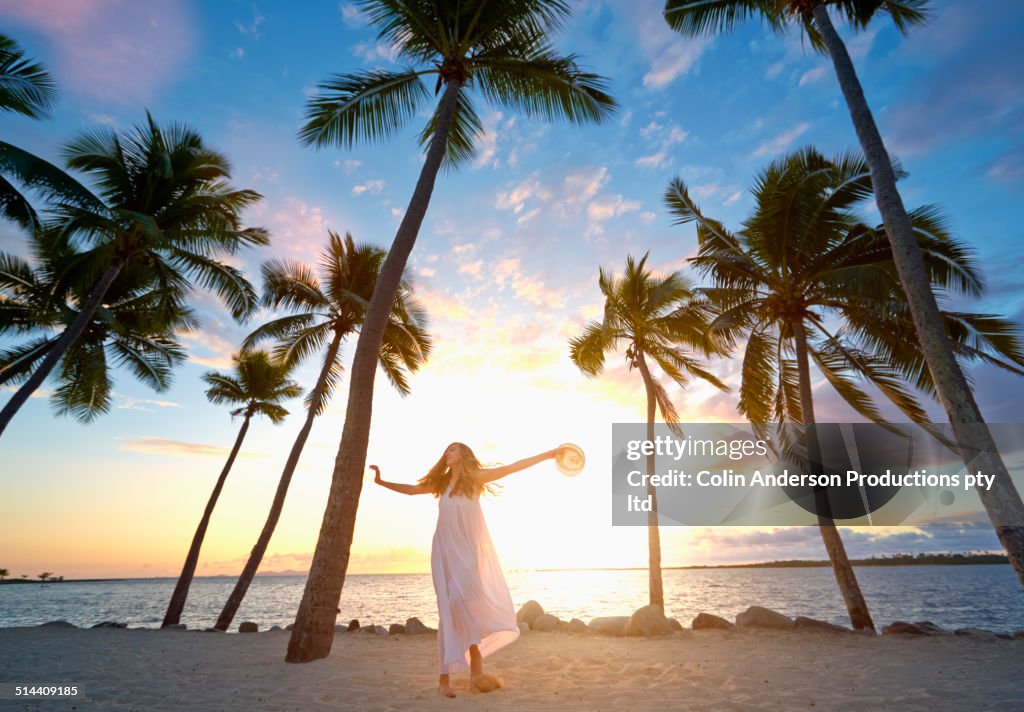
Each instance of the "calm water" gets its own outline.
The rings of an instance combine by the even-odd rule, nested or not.
[[[946,628],[973,626],[1006,631],[1024,629],[1024,593],[1009,565],[858,567],[857,575],[877,626],[896,620],[930,620]],[[830,568],[776,569],[665,570],[664,581],[667,613],[687,625],[701,610],[731,618],[751,604],[763,605],[792,616],[803,615],[843,624],[848,622]],[[171,579],[135,579],[126,581],[12,585],[0,586],[0,627],[35,625],[60,618],[84,627],[106,620],[125,622],[132,626],[159,627],[175,582]],[[628,614],[647,602],[647,571],[527,571],[506,573],[515,606],[533,598],[562,619]],[[339,623],[356,617],[362,624],[402,622],[414,615],[433,627],[438,621],[430,574],[349,575],[341,598]],[[263,628],[291,623],[305,584],[304,576],[256,577],[234,622],[255,621]],[[231,577],[207,577],[194,580],[182,622],[191,627],[208,627],[214,622],[235,581]]]

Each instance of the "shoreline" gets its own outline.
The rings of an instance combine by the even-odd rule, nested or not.
[[[935,566],[1010,565],[1006,555],[938,555],[921,558],[915,556],[856,559],[849,561],[853,567],[910,567]],[[674,566],[663,566],[661,570],[687,570],[809,568],[827,567],[831,565],[827,560],[797,560],[789,560],[747,563]],[[69,579],[48,581],[17,579],[0,580],[0,585],[46,584],[104,582],[177,580],[177,576],[156,576],[152,577],[128,577]],[[595,571],[647,571],[646,567],[601,567],[510,569],[509,572],[572,572]],[[430,571],[415,572],[350,573],[346,576],[384,576],[429,575]],[[256,577],[275,577],[306,576],[307,572],[293,571],[257,573]],[[202,576],[196,575],[194,579],[237,578],[235,574],[216,574]]]
[[[436,695],[436,637],[432,635],[392,636],[340,634],[326,658],[302,665],[283,662],[289,635],[282,630],[252,635],[193,635],[185,631],[35,628],[0,629],[0,680],[41,684],[76,684],[83,693],[74,703],[78,709],[129,710],[449,710],[458,705],[485,705],[486,710],[608,711],[626,709],[643,711],[728,709],[825,710],[898,708],[904,710],[1010,709],[1019,703],[1018,671],[1024,660],[1024,640],[996,640],[957,636],[871,636],[795,630],[686,630],[649,638],[530,632],[486,660],[487,669],[505,679],[506,688],[482,696],[469,692],[465,674],[453,676],[457,700],[443,700]],[[27,701],[22,709],[54,709],[54,701]]]

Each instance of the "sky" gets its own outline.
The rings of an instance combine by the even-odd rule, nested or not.
[[[426,472],[452,440],[467,442],[485,463],[508,463],[571,441],[583,447],[589,462],[582,476],[563,478],[549,462],[515,475],[483,506],[502,563],[507,569],[646,565],[646,531],[610,525],[611,424],[643,420],[644,392],[638,375],[614,354],[600,379],[585,378],[569,361],[567,341],[600,313],[599,266],[621,273],[627,255],[644,255],[660,274],[682,269],[697,250],[693,226],[674,226],[661,199],[670,178],[682,177],[705,212],[736,228],[753,207],[750,191],[756,171],[787,151],[812,144],[828,155],[856,147],[856,137],[828,59],[809,51],[797,33],[777,37],[755,22],[713,39],[686,39],[667,29],[655,0],[585,0],[555,43],[609,80],[620,111],[600,127],[548,123],[480,104],[486,132],[470,165],[440,178],[408,268],[429,317],[436,347],[428,364],[411,378],[412,394],[403,399],[378,376],[368,458],[391,481],[412,482]],[[0,0],[0,27],[49,67],[60,89],[59,105],[46,121],[0,115],[0,138],[58,163],[61,146],[80,131],[105,126],[124,131],[152,112],[158,122],[185,121],[231,160],[233,183],[265,196],[245,217],[271,231],[271,246],[240,253],[237,262],[257,285],[260,263],[275,256],[314,262],[331,229],[386,248],[391,243],[422,163],[415,139],[427,112],[389,142],[350,150],[304,148],[296,139],[306,101],[331,74],[375,67],[395,68],[394,55],[351,3]],[[55,416],[43,392],[25,405],[0,444],[0,564],[16,575],[52,571],[67,577],[176,576],[200,515],[240,424],[204,398],[203,372],[227,368],[241,341],[268,313],[239,326],[209,293],[195,293],[202,329],[182,337],[190,353],[169,390],[157,394],[118,371],[114,409],[89,426]],[[930,23],[904,37],[883,19],[857,35],[841,27],[886,143],[910,173],[900,186],[906,205],[939,204],[982,264],[988,292],[970,308],[1024,319],[1024,236],[1017,209],[1024,178],[1024,92],[1021,83],[1024,7],[1012,0],[991,0],[984,14],[949,0],[936,2]],[[238,574],[261,528],[302,411],[297,399],[284,425],[254,421],[213,516],[197,574]],[[321,521],[344,418],[347,379],[313,429],[261,572],[307,570]],[[368,474],[361,497],[350,572],[427,571],[437,502],[428,497],[405,497],[375,486]],[[826,557],[816,529],[672,528],[661,532],[665,566]],[[907,551],[990,550],[999,546],[988,522],[978,519],[952,527],[843,529],[851,557]],[[992,422],[1017,422],[1023,383],[988,366],[971,369],[982,413]],[[737,422],[736,397],[697,383],[670,391],[684,422]],[[857,420],[816,375],[815,397],[819,420]],[[0,250],[25,255],[25,239],[12,224],[2,224]],[[730,384],[737,384],[737,359],[720,359],[710,367]],[[308,388],[318,368],[312,360],[295,373]],[[871,204],[864,218],[880,221]]]

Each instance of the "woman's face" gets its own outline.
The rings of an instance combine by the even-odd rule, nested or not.
[[[448,466],[452,467],[461,461],[462,457],[461,447],[456,443],[454,443],[449,446],[445,452],[445,461]]]

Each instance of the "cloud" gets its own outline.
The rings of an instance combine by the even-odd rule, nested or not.
[[[365,193],[378,194],[385,188],[385,181],[381,179],[372,179],[356,185],[352,187],[352,194],[358,196]]]
[[[498,156],[499,140],[507,134],[515,124],[516,120],[514,116],[504,120],[504,115],[500,112],[493,112],[483,120],[484,134],[477,139],[476,154],[473,160],[473,167],[477,169],[487,167],[494,169],[501,167],[501,162]]]
[[[752,154],[753,157],[759,157],[767,155],[774,157],[788,149],[794,141],[806,132],[809,128],[810,124],[806,122],[802,122],[782,132],[770,139],[762,143]]]
[[[741,199],[743,194],[742,191],[736,191],[728,196],[724,202],[723,200],[723,205],[731,205],[737,202]]]
[[[369,19],[354,3],[342,2],[339,6],[339,10],[344,24],[349,27],[354,28],[364,27],[369,23]]]
[[[121,450],[151,454],[168,455],[182,457],[198,456],[203,457],[225,457],[230,450],[220,446],[171,440],[159,437],[144,437],[125,441],[121,446]]]
[[[155,410],[145,406],[153,406],[159,408],[178,408],[182,407],[179,403],[163,400],[128,397],[118,393],[114,393],[114,396],[125,399],[116,406],[117,409],[136,410],[146,412],[155,412]]]
[[[258,40],[261,36],[260,28],[264,23],[266,18],[254,6],[252,9],[252,20],[248,23],[236,22],[235,24],[240,34],[251,37]]]
[[[395,63],[398,57],[398,48],[390,43],[383,41],[357,43],[351,47],[351,53],[367,62],[374,63],[380,61]]]
[[[986,171],[988,177],[998,182],[1005,183],[1018,182],[1024,180],[1024,147],[1018,147],[1002,154],[988,164]]]
[[[643,77],[643,85],[649,89],[661,89],[670,84],[677,78],[692,70],[705,49],[712,43],[710,39],[685,37],[669,28],[663,17],[664,3],[660,0],[633,0],[627,3],[608,3],[616,14],[615,23],[632,29],[638,47],[650,64]]]
[[[828,73],[828,67],[823,65],[806,71],[802,74],[798,83],[801,86],[819,81],[821,79]]]
[[[0,10],[9,20],[26,25],[45,36],[53,49],[52,59],[47,58],[58,84],[88,99],[134,107],[151,102],[165,86],[175,79],[179,69],[193,54],[193,22],[185,3],[175,0],[157,3],[141,3],[130,0],[84,0],[80,2],[67,2],[63,0],[0,0]]]
[[[640,131],[640,135],[650,143],[656,146],[658,150],[652,154],[639,157],[633,163],[639,167],[656,168],[664,167],[668,162],[667,158],[669,150],[673,145],[684,142],[689,134],[677,124],[665,125],[652,121]]]
[[[914,63],[927,62],[928,73],[915,82],[903,101],[878,117],[889,150],[902,156],[919,155],[975,137],[990,137],[996,135],[1019,135],[1024,122],[1024,93],[1020,89],[1020,61],[1008,61],[1007,45],[1018,38],[1007,28],[1019,26],[1024,17],[1020,3],[1012,0],[990,0],[984,13],[973,12],[971,6],[958,3],[945,3],[928,24],[911,34],[900,48],[900,56]]]
[[[221,370],[230,369],[233,365],[232,357],[238,350],[238,344],[226,338],[207,324],[204,328],[191,332],[180,333],[176,335],[184,341],[190,344],[189,361],[209,368]],[[191,350],[197,349],[206,353],[197,355]]]
[[[656,89],[666,86],[679,76],[688,72],[694,65],[710,42],[707,38],[686,38],[679,36],[673,36],[674,44],[665,46],[652,62],[650,70],[644,75],[643,86]]]

